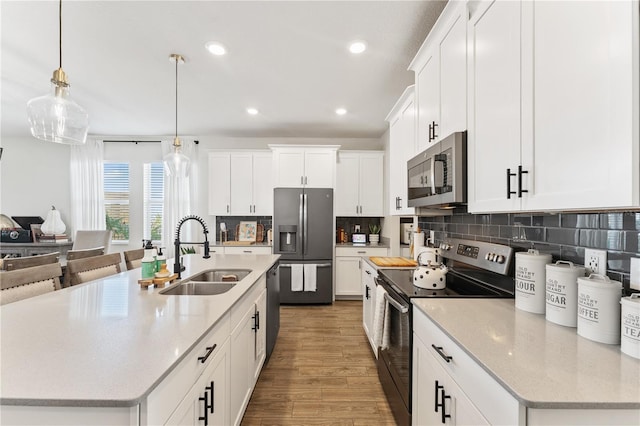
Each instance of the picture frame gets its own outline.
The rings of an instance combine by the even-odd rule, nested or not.
[[[257,221],[241,221],[239,225],[238,237],[238,241],[252,242],[256,242],[257,226]]]
[[[42,224],[30,224],[30,227],[32,242],[36,243],[39,242],[39,238],[42,233],[41,228]]]

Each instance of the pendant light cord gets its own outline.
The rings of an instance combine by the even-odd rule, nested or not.
[[[176,79],[175,78],[176,84],[175,89],[176,93],[175,98],[176,96],[176,100],[175,121],[176,125],[175,136],[177,139],[178,135],[178,65],[179,59],[176,55],[175,61],[176,67],[175,71]]]
[[[59,3],[59,68],[62,68],[62,0],[60,0]]]

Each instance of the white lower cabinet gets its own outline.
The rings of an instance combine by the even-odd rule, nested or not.
[[[254,254],[252,255],[261,254],[271,254],[272,249],[271,246],[228,246],[224,248],[224,254]]]
[[[412,424],[417,425],[445,424],[460,425],[505,424],[524,424],[524,416],[518,401],[430,320],[424,313],[414,307],[413,324],[414,332],[412,384]]]
[[[211,361],[203,374],[165,424],[178,426],[189,425],[199,425],[204,424],[225,426],[229,424],[229,401],[228,397],[230,385],[229,374],[229,366],[230,360],[228,339],[220,348],[216,347],[217,353]]]
[[[231,321],[235,326],[231,333],[230,346],[230,352],[231,356],[230,367],[232,381],[230,391],[230,411],[232,415],[230,424],[236,425],[240,424],[259,374],[265,359],[266,337],[265,328],[266,316],[266,279],[262,277],[260,286],[251,291],[231,312]]]
[[[375,279],[377,276],[377,270],[366,262],[361,257],[361,281],[362,289],[363,311],[363,327],[373,351],[373,352],[377,359],[377,349],[373,339],[374,317],[374,312],[376,304],[376,284]]]
[[[361,257],[380,256],[388,256],[388,248],[366,246],[368,247],[336,247],[335,263],[336,275],[336,280],[335,293],[336,297],[352,298],[357,296],[358,300],[362,295],[360,263]]]

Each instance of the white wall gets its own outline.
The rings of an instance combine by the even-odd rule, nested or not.
[[[31,137],[24,138],[2,138],[3,155],[0,161],[0,212],[8,216],[40,216],[44,218],[53,205],[59,210],[64,223],[69,226],[70,216],[70,173],[69,169],[70,149],[67,145],[43,142]]]

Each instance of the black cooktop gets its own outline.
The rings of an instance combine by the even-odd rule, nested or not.
[[[514,298],[514,287],[513,278],[485,271],[475,270],[454,270],[450,269],[446,276],[446,288],[440,290],[424,289],[413,285],[413,269],[378,269],[379,277],[397,293],[404,298],[453,297],[468,297]]]

